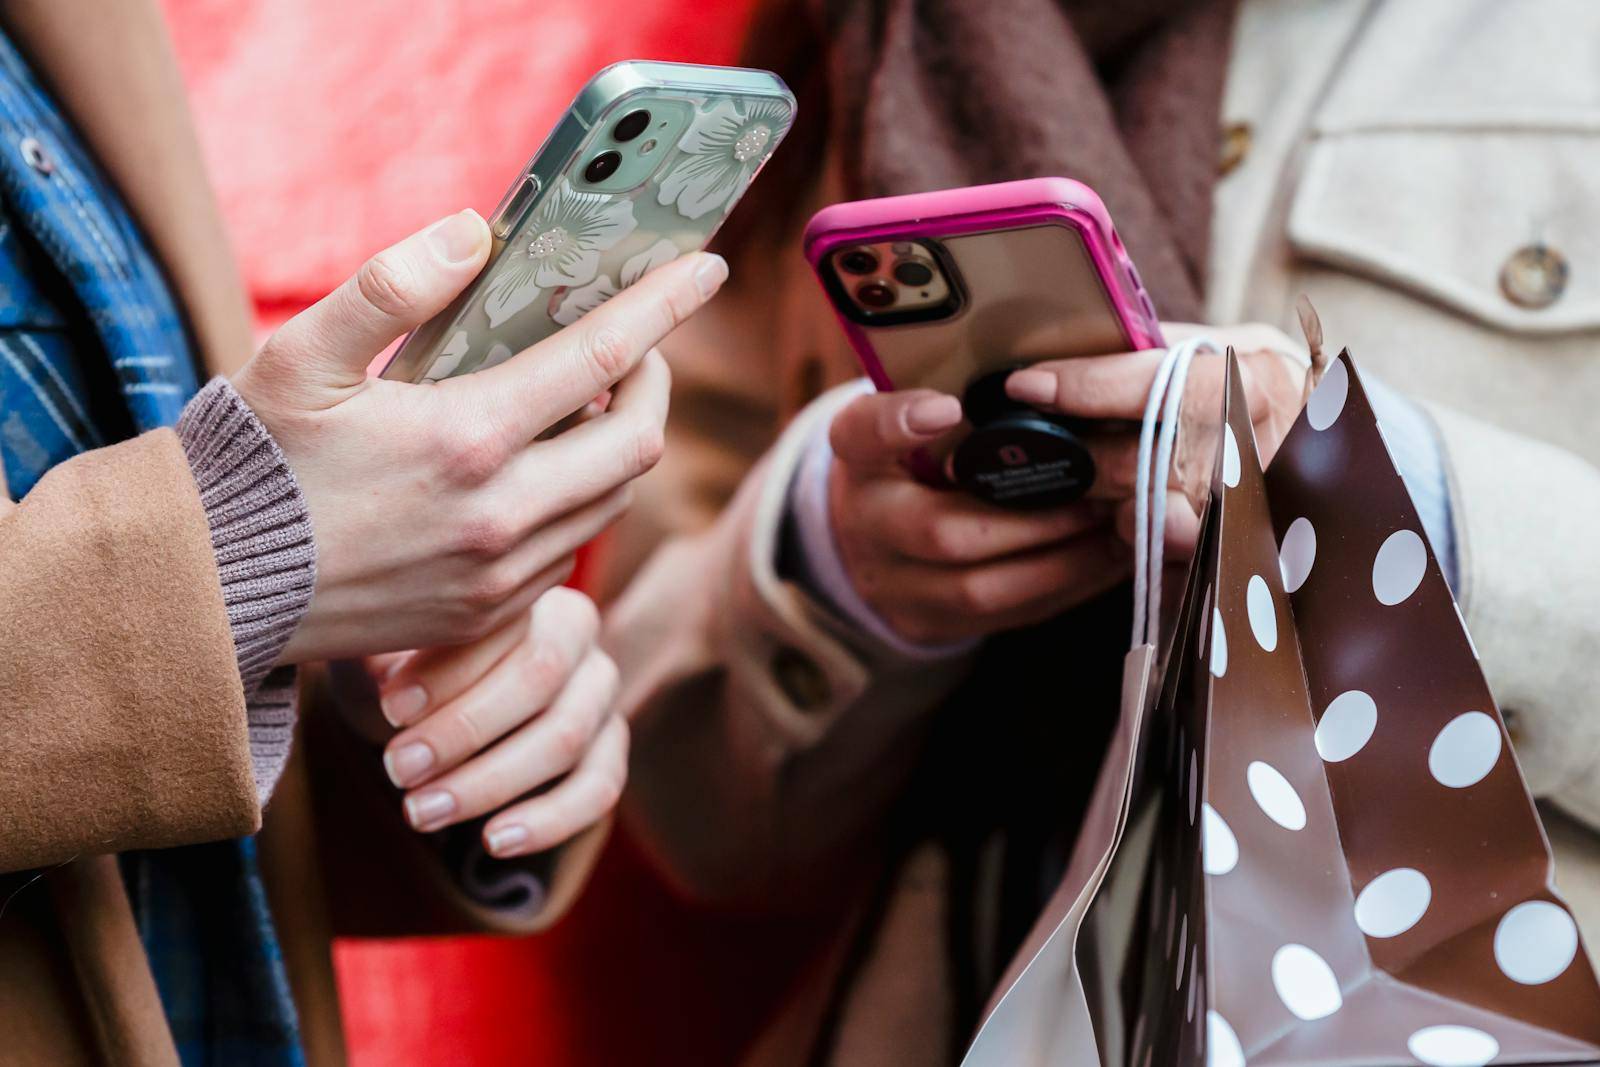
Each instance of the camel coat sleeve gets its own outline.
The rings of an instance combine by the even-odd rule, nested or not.
[[[217,840],[255,831],[260,821],[245,727],[245,705],[207,523],[184,452],[172,430],[163,430],[74,458],[52,470],[17,506],[0,505],[0,872],[58,864],[79,856]]]

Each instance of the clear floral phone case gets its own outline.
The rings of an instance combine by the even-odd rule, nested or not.
[[[605,69],[588,85],[489,221],[495,238],[490,261],[480,276],[448,309],[406,338],[383,376],[411,381],[438,380],[495,365],[573,322],[656,267],[705,246],[785,134],[794,116],[794,100],[780,79],[770,72],[678,64],[633,62]]]

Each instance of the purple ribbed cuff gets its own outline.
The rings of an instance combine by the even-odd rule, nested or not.
[[[188,402],[177,428],[205,508],[246,699],[253,767],[261,802],[266,803],[288,757],[296,709],[295,671],[292,667],[272,668],[307,608],[315,585],[316,549],[306,504],[287,461],[263,425],[225,378],[217,377]]]

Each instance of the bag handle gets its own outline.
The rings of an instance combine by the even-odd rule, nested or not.
[[[1194,357],[1201,352],[1219,350],[1209,338],[1194,337],[1168,348],[1153,381],[1141,425],[1135,491],[1135,549],[1133,649],[1159,642],[1167,490],[1187,376]]]

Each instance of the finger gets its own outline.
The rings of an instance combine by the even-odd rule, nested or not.
[[[609,718],[578,768],[549,792],[506,808],[485,824],[483,838],[486,849],[494,856],[509,857],[543,851],[570,839],[601,820],[616,806],[626,782],[629,734],[625,720],[615,714]]]
[[[1164,526],[1165,550],[1175,560],[1186,560],[1192,556],[1197,546],[1201,527],[1200,517],[1188,497],[1181,490],[1169,489],[1167,495],[1167,507]],[[1135,537],[1136,519],[1133,501],[1129,500],[1120,505],[1115,520],[1115,529],[1124,542],[1131,545]]]
[[[564,513],[611,491],[651,469],[661,457],[671,390],[671,372],[659,351],[652,351],[633,373],[617,385],[607,410],[553,438],[529,445],[506,466],[500,490],[508,500],[525,501],[529,509],[522,520],[537,523],[549,515]]]
[[[598,614],[589,598],[571,590],[552,590],[535,605],[527,639],[506,653],[488,672],[459,696],[425,715],[390,741],[383,756],[385,769],[397,787],[408,788],[432,780],[482,751],[485,747],[548,707],[563,689],[593,644],[598,631]]]
[[[857,472],[866,472],[893,467],[907,454],[927,444],[959,424],[962,417],[960,402],[955,397],[925,389],[868,394],[857,398],[835,414],[829,430],[830,445],[837,459]]]
[[[907,479],[875,483],[861,492],[856,505],[862,527],[876,531],[886,545],[905,558],[939,564],[975,564],[1037,549],[1066,540],[1101,524],[1109,512],[1100,505],[1083,502],[1035,512],[1002,509],[965,494],[940,491]]]
[[[1014,400],[1075,417],[1094,419],[1142,420],[1152,384],[1166,351],[1154,349],[1100,356],[1087,356],[1042,362],[1013,373],[1006,382],[1007,395]],[[1222,354],[1200,353],[1191,364],[1184,392],[1184,403],[1219,407],[1227,369]],[[1269,399],[1255,383],[1256,374],[1246,368],[1240,371],[1253,420],[1262,417],[1269,409]]]
[[[405,803],[406,816],[415,829],[426,831],[486,814],[573,770],[582,762],[612,712],[619,682],[615,665],[604,653],[592,649],[548,710],[515,731],[498,744],[480,752],[444,776],[407,795]]]
[[[625,513],[633,500],[632,485],[623,485],[554,519],[544,519],[541,514],[532,513],[512,520],[508,528],[524,530],[522,541],[490,564],[481,577],[480,599],[493,604],[561,560],[568,559],[585,545],[603,533]],[[515,508],[529,509],[530,501],[507,501],[503,508],[509,513]]]
[[[481,271],[491,246],[487,225],[475,211],[467,210],[447,217],[375,255],[337,289],[282,326],[262,349],[267,358],[291,361],[310,382],[328,387],[347,387],[364,383],[368,364],[394,340],[441,312]]]
[[[905,608],[891,614],[890,622],[902,635],[917,643],[938,644],[988,635],[1050,617],[1102,593],[1128,577],[1130,554],[1121,539],[1109,531],[1088,533],[1059,545],[974,567],[942,568],[910,563],[893,581],[907,591]]]
[[[514,429],[525,440],[532,440],[552,424],[576,411],[628,375],[649,352],[712,297],[727,277],[726,261],[712,253],[694,253],[657,268],[570,327],[542,341],[498,366],[442,384],[463,392],[492,418]]]
[[[400,662],[380,685],[380,704],[385,720],[398,729],[412,724],[431,706],[437,708],[454,699],[481,678],[513,648],[526,638],[532,613],[524,612],[485,637],[463,645],[438,647],[421,651]]]

